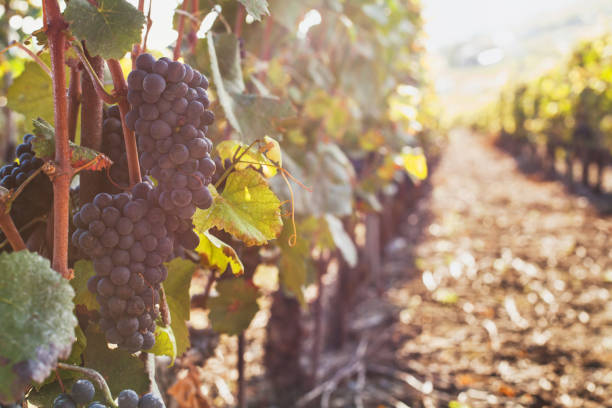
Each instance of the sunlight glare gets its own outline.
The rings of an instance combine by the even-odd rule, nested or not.
[[[317,25],[321,24],[322,19],[320,14],[317,10],[313,9],[306,13],[303,20],[299,24],[297,33],[297,37],[301,39],[305,39],[308,32],[311,28]]]

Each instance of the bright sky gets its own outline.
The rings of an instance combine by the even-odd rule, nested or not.
[[[177,32],[172,27],[172,22],[174,11],[181,0],[150,0],[153,1],[151,12],[151,18],[153,23],[148,40],[148,47],[157,50],[161,50],[175,42],[177,37]],[[137,8],[138,0],[127,0]],[[147,13],[149,5],[149,1],[145,1],[145,14]]]
[[[564,8],[579,1],[588,2],[588,0],[422,0],[423,12],[426,23],[425,29],[429,37],[428,45],[430,50],[435,50],[442,46],[465,40],[476,34],[480,34],[506,32],[510,29],[517,28],[523,23],[534,19],[539,15]]]

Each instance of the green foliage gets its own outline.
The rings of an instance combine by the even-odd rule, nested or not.
[[[237,0],[244,5],[248,13],[256,20],[261,20],[262,15],[269,15],[270,13],[268,9],[268,5],[267,0]]]
[[[54,115],[52,85],[51,79],[47,73],[34,61],[27,61],[23,71],[13,82],[10,86],[7,93],[7,106],[11,109],[24,115],[27,123],[39,117],[51,123],[54,123]],[[50,60],[49,53],[41,54],[41,58],[47,65]]]
[[[177,258],[166,264],[168,271],[168,278],[163,284],[169,309],[171,316],[171,328],[176,344],[176,356],[181,356],[190,346],[188,329],[186,323],[190,317],[190,300],[189,289],[192,277],[195,270],[195,265],[193,262]]]
[[[146,20],[143,14],[125,0],[97,0],[98,7],[93,6],[88,0],[71,0],[68,4],[64,13],[64,17],[70,24],[71,31],[78,39],[86,41],[88,50],[91,55],[99,55],[105,58],[112,58],[119,59],[127,52],[131,50],[133,44],[140,42],[142,29]]]
[[[178,353],[176,339],[171,327],[164,327],[157,325],[155,332],[155,343],[153,347],[149,350],[147,352],[160,356],[167,356],[171,358],[171,363],[173,365]]]
[[[220,281],[217,285],[218,296],[209,298],[208,302],[210,313],[209,317],[213,328],[216,332],[231,335],[237,335],[246,330],[259,308],[257,301],[260,294],[258,290],[251,281],[238,278],[237,279],[225,280]]]
[[[196,249],[196,251],[200,256],[200,261],[202,265],[218,271],[222,274],[229,268],[234,275],[241,275],[244,271],[244,267],[235,250],[230,246],[207,231],[203,233],[197,233],[200,239],[200,243]]]
[[[110,167],[112,163],[108,157],[92,149],[78,145],[69,141],[70,153],[70,159],[72,167],[77,169],[83,166],[87,165],[87,170],[96,171],[104,170]],[[32,147],[38,157],[49,160],[53,160],[55,156],[55,130],[49,123],[40,118],[33,120],[34,129],[34,133],[37,137],[32,142]]]
[[[237,38],[230,34],[218,34],[208,33],[208,48],[212,74],[219,101],[229,122],[245,142],[249,143],[255,140],[260,139],[267,135],[275,134],[281,122],[295,116],[295,112],[289,102],[272,96],[262,96],[242,93],[245,89],[239,62],[239,50]]]
[[[282,227],[282,221],[280,211],[280,202],[270,189],[265,178],[253,169],[248,168],[244,170],[233,172],[228,176],[223,192],[219,194],[214,187],[210,186],[214,199],[213,205],[208,210],[197,210],[193,221],[197,231],[202,233],[213,227],[223,230],[244,242],[247,246],[262,245],[275,238],[280,234]]]
[[[279,263],[279,280],[284,290],[290,292],[300,303],[302,307],[306,306],[304,295],[304,290],[307,283],[308,273],[313,267],[310,255],[310,246],[308,237],[304,237],[300,231],[300,235],[296,237],[295,245],[291,245],[291,237],[293,230],[291,223],[286,220],[282,233],[277,242],[281,250],[281,257]]]
[[[100,332],[94,327],[91,324],[86,332],[87,340],[87,345],[83,354],[83,358],[84,366],[98,371],[105,379],[113,395],[117,395],[122,390],[128,388],[132,389],[140,394],[146,393],[149,388],[150,382],[145,371],[144,363],[142,360],[126,351],[118,349],[109,349],[105,340],[104,334]]]
[[[75,291],[74,304],[77,305],[82,305],[91,311],[100,309],[94,294],[89,291],[87,287],[87,282],[90,277],[94,276],[94,270],[92,262],[87,260],[78,260],[74,266],[74,273],[75,277],[69,282]]]
[[[0,254],[0,271],[2,271],[2,282],[0,286],[0,319],[2,326],[0,333],[0,396],[0,403],[11,403],[22,397],[24,391],[31,382],[42,382],[47,378],[59,359],[68,358],[75,339],[75,328],[77,321],[73,313],[73,302],[74,292],[67,281],[51,268],[48,260],[28,251],[22,251],[9,254],[5,253]]]

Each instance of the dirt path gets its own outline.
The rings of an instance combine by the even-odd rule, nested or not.
[[[584,198],[568,195],[560,183],[531,180],[517,170],[513,159],[468,132],[455,131],[432,179],[433,192],[406,221],[404,238],[390,243],[385,269],[389,277],[386,304],[394,307],[400,320],[380,333],[388,333],[387,347],[380,347],[369,357],[368,384],[378,390],[411,406],[448,406],[449,401],[463,402],[466,407],[612,407],[612,219],[598,216]],[[363,303],[359,313],[368,314],[379,300],[373,298]],[[406,262],[412,262],[416,267],[406,271]]]

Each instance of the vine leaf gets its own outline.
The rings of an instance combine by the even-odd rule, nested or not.
[[[112,165],[112,161],[107,156],[92,149],[88,148],[69,142],[71,166],[76,169],[86,166],[86,170],[97,171],[101,171],[107,169]],[[49,123],[40,118],[33,121],[35,137],[32,142],[33,149],[37,156],[46,160],[52,160],[55,156],[55,130]]]
[[[104,377],[113,395],[117,395],[121,390],[129,388],[140,394],[148,392],[150,382],[145,370],[144,363],[137,357],[126,351],[118,349],[109,349],[106,343],[104,334],[98,331],[97,328],[90,324],[86,332],[87,344],[83,354],[84,365],[97,371]]]
[[[289,101],[270,96],[262,96],[250,94],[243,94],[244,86],[242,79],[242,71],[236,69],[235,64],[226,62],[235,60],[232,57],[238,48],[238,39],[230,34],[217,34],[209,33],[207,39],[212,75],[220,103],[227,119],[235,130],[240,134],[243,140],[248,143],[267,135],[275,133],[283,122],[295,116],[295,111]],[[234,43],[233,47],[228,46],[229,41]],[[230,56],[224,56],[223,52],[230,53]]]
[[[403,169],[410,175],[420,180],[426,179],[428,174],[428,170],[426,158],[421,148],[406,147],[402,149],[401,158],[403,165]]]
[[[335,246],[340,252],[347,263],[352,268],[356,267],[358,259],[357,249],[353,241],[346,231],[341,221],[336,217],[330,214],[326,214],[324,217],[331,236],[334,242]]]
[[[32,382],[43,382],[55,367],[58,360],[68,358],[75,339],[75,328],[77,320],[73,313],[74,305],[72,301],[74,292],[67,280],[52,269],[48,260],[34,253],[25,251],[0,254],[0,271],[2,271],[2,283],[0,287],[0,321],[2,325],[0,332],[0,403],[9,404],[22,397],[28,385]]]
[[[210,311],[209,317],[213,328],[216,332],[231,335],[237,335],[246,330],[259,308],[257,301],[260,294],[259,290],[251,282],[244,279],[221,280],[217,285],[218,296],[212,297],[208,300],[208,304]]]
[[[169,309],[171,316],[171,328],[175,338],[176,344],[176,355],[180,356],[190,347],[189,334],[186,322],[190,319],[190,301],[189,290],[192,277],[196,266],[193,262],[177,258],[166,264],[168,271],[168,278],[163,284]]]
[[[149,350],[147,352],[160,356],[167,356],[171,358],[171,365],[173,365],[177,356],[177,345],[175,336],[171,327],[164,327],[157,325],[155,332],[155,343],[153,347]]]
[[[200,243],[196,249],[196,251],[200,256],[200,262],[202,266],[217,270],[222,274],[227,270],[228,266],[234,275],[239,275],[244,273],[244,267],[236,252],[232,247],[213,235],[206,231],[203,233],[197,233],[200,239]]]
[[[270,14],[268,6],[267,0],[239,0],[239,2],[243,4],[248,14],[252,16],[256,20],[260,21],[262,16]]]
[[[90,277],[94,276],[93,262],[86,260],[78,260],[74,266],[74,273],[75,277],[69,282],[75,291],[74,305],[84,305],[87,309],[91,311],[100,309],[94,294],[89,291],[87,287],[87,282]]]
[[[124,0],[97,0],[98,7],[93,6],[88,0],[71,0],[68,4],[64,13],[65,19],[69,22],[72,33],[78,38],[87,42],[88,51],[93,55],[99,55],[106,59],[110,58],[121,59],[131,48],[134,43],[139,43],[141,39],[141,34],[145,21],[144,14]]]
[[[313,267],[310,255],[310,246],[308,240],[304,238],[303,233],[301,232],[294,245],[289,245],[290,236],[293,234],[293,230],[289,223],[285,223],[282,233],[277,242],[281,250],[281,255],[279,265],[279,279],[283,289],[293,294],[299,302],[302,307],[306,306],[304,292],[307,282],[308,273]]]
[[[296,214],[320,216],[330,214],[340,217],[351,215],[353,211],[353,186],[355,178],[354,169],[349,160],[337,145],[333,143],[318,143],[315,151],[308,151],[302,158],[302,163],[299,163],[284,151],[283,158],[283,167],[297,179],[307,186],[312,188],[312,192],[302,189],[294,189],[294,202]],[[272,187],[282,200],[289,200],[291,196],[283,179],[277,176],[269,182]]]
[[[25,116],[26,124],[37,117],[41,117],[49,122],[53,123],[54,119],[52,81],[48,74],[34,61],[26,61],[22,74],[15,79],[8,89],[7,96],[7,106],[11,109]],[[50,58],[48,53],[43,53],[40,58],[49,65]]]
[[[240,155],[242,163],[236,163],[234,167],[237,170],[242,170],[251,167],[262,172],[266,178],[272,177],[278,173],[276,166],[282,166],[282,160],[280,147],[277,141],[265,135],[262,146],[258,148],[255,146],[250,147],[242,142],[234,140],[227,140],[219,143],[215,149],[222,162],[226,159],[232,160]]]
[[[275,238],[280,234],[283,225],[280,213],[280,201],[270,189],[264,177],[254,170],[249,168],[241,171],[232,172],[228,177],[223,191],[220,195],[213,186],[209,186],[214,198],[213,206],[206,210],[197,210],[194,219],[194,224],[198,232],[203,233],[213,226],[224,230],[243,242],[248,246],[262,245]]]

